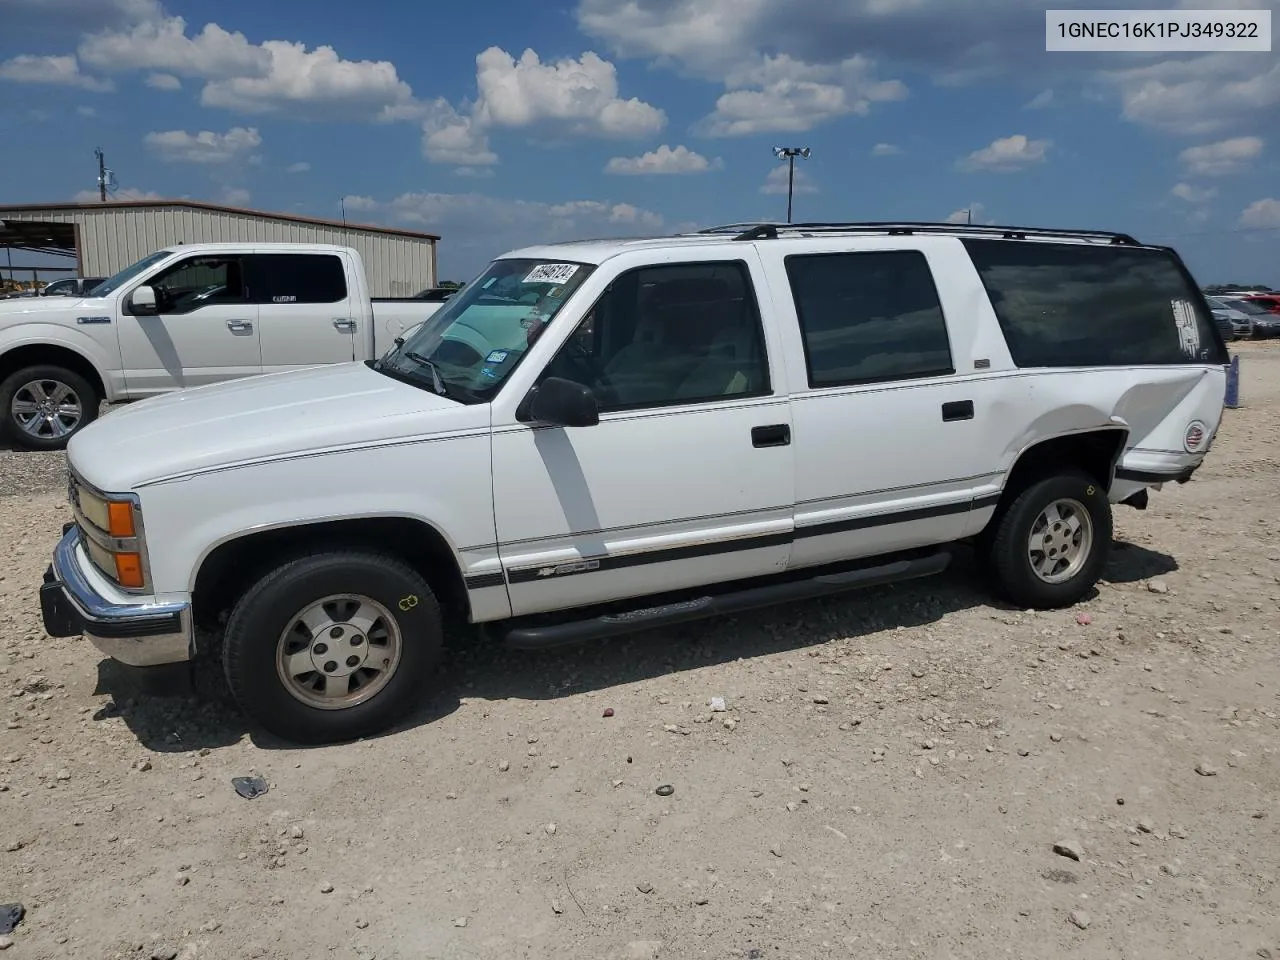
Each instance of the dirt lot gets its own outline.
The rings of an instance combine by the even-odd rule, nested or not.
[[[1276,757],[1280,712],[1280,523],[1274,499],[1280,461],[1280,345],[1243,345],[1243,407],[1228,416],[1210,461],[1191,483],[1155,494],[1147,512],[1117,508],[1117,547],[1097,597],[1072,610],[1039,615],[991,606],[963,568],[939,580],[539,656],[466,645],[450,657],[436,693],[407,728],[370,742],[320,750],[281,749],[216,703],[135,699],[84,641],[46,638],[34,594],[64,515],[60,457],[0,454],[0,535],[15,547],[0,579],[0,901],[26,905],[5,958],[671,958],[1280,958],[1280,760]],[[251,801],[235,795],[232,776],[261,773],[271,791]],[[709,711],[708,698],[724,697],[726,712]],[[1053,852],[1063,841],[1080,860]]]

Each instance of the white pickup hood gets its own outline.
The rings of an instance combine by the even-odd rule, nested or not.
[[[85,312],[81,307],[99,305],[101,310],[93,309],[93,313],[110,313],[114,307],[110,301],[96,300],[60,296],[17,298],[0,300],[0,328],[17,322],[58,322],[64,318],[69,322],[74,323],[74,317],[81,315]]]
[[[73,436],[68,448],[69,461],[86,481],[108,492],[125,492],[165,478],[274,457],[478,427],[487,423],[487,409],[467,406],[377,373],[358,362],[253,377],[179,391],[145,400],[110,413]]]

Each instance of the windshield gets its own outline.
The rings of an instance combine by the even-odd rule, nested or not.
[[[171,255],[173,251],[163,250],[154,253],[125,268],[92,289],[91,295],[97,297],[109,295],[158,262]]]
[[[494,262],[476,279],[444,303],[441,308],[373,365],[374,369],[468,404],[489,401],[574,292],[594,269],[591,265],[528,259],[501,259]]]

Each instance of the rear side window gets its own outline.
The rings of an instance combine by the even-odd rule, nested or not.
[[[827,387],[948,375],[954,372],[946,324],[928,262],[920,251],[887,251],[787,256],[785,263],[799,319],[810,387]]]
[[[259,254],[252,256],[253,270],[250,286],[254,301],[260,304],[320,304],[338,302],[347,299],[347,289],[342,260],[334,254]]]
[[[1169,251],[1090,245],[979,239],[963,239],[991,300],[1014,361],[1020,367],[1112,366],[1226,362],[1225,352],[1211,316],[1202,309],[1199,295],[1177,260]]]

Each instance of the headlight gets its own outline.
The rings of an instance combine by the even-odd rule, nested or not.
[[[69,472],[69,500],[82,536],[82,542],[90,559],[101,572],[121,586],[130,590],[141,590],[148,587],[140,505],[137,496],[132,494],[116,495],[106,494],[89,486],[73,472]]]

